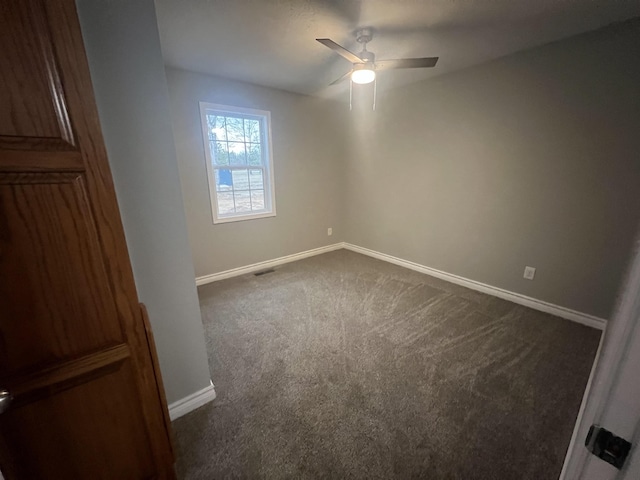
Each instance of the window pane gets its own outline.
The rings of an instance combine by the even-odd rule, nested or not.
[[[226,117],[226,123],[227,139],[230,141],[240,142],[244,142],[244,133],[243,118]]]
[[[206,129],[209,141],[214,139],[213,135],[215,128],[216,116],[214,115],[207,115],[209,114],[205,115],[206,125]]]
[[[238,190],[249,190],[249,181],[248,170],[232,170],[233,185],[233,189],[237,191]]]
[[[231,165],[246,165],[246,159],[245,144],[237,142],[228,142],[229,158]]]
[[[251,193],[251,199],[254,212],[256,210],[263,210],[265,207],[265,205],[264,190],[252,190]]]
[[[225,120],[225,116],[213,115],[207,115],[207,120],[210,140],[218,141],[222,141],[226,140]]]
[[[260,121],[252,119],[244,119],[245,137],[246,142],[260,143]]]
[[[231,214],[235,212],[234,207],[233,192],[217,192],[218,211],[219,215]]]
[[[226,142],[222,142],[218,141],[216,142],[210,141],[210,147],[214,165],[229,165],[229,157]]]
[[[248,164],[251,165],[257,166],[262,164],[261,153],[259,144],[248,144],[247,147],[247,154]]]
[[[216,169],[215,172],[216,187],[216,191],[231,191],[233,183],[232,176],[232,171],[228,169]]]
[[[252,190],[257,189],[262,189],[264,188],[263,183],[263,174],[262,170],[250,170],[249,175],[250,183],[250,187]]]
[[[250,191],[235,191],[234,193],[236,212],[249,212],[252,210],[251,207]]]

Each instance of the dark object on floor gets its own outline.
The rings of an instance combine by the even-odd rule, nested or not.
[[[218,396],[217,400],[174,422],[177,440],[178,472],[183,479],[261,478],[464,479],[558,479],[600,337],[599,331],[355,253],[341,250],[284,265],[268,276],[247,275],[199,287],[212,376]]]

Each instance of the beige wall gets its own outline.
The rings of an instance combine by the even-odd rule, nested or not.
[[[635,21],[521,53],[484,65],[393,91],[379,100],[376,113],[358,112],[353,116],[347,194],[346,241],[515,292],[602,317],[609,317],[630,254],[640,208],[640,22]],[[525,264],[538,268],[534,282],[522,279]]]
[[[210,379],[206,348],[187,235],[185,217],[169,113],[170,109],[158,34],[153,0],[95,2],[91,0],[78,0],[77,5],[101,124],[117,195],[139,298],[146,304],[153,329],[168,402],[173,402],[208,386]]]
[[[197,277],[315,248],[342,241],[344,236],[342,207],[344,192],[344,129],[338,125],[344,121],[344,110],[337,109],[333,103],[305,96],[175,69],[167,68],[167,75],[172,106],[172,118],[191,247]],[[276,217],[213,225],[205,165],[205,158],[199,112],[200,101],[267,110],[271,111],[275,189],[277,213]],[[327,236],[327,227],[333,227],[333,236]]]

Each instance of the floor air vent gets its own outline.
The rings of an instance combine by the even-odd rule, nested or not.
[[[273,269],[269,269],[265,270],[254,273],[255,276],[259,276],[275,272],[275,270]]]

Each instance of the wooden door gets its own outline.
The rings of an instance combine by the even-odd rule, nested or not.
[[[138,301],[100,128],[74,0],[0,0],[0,389],[6,389],[15,397],[7,410],[0,414],[0,467],[6,480],[28,478],[97,479],[174,478],[166,405],[153,348]]]

